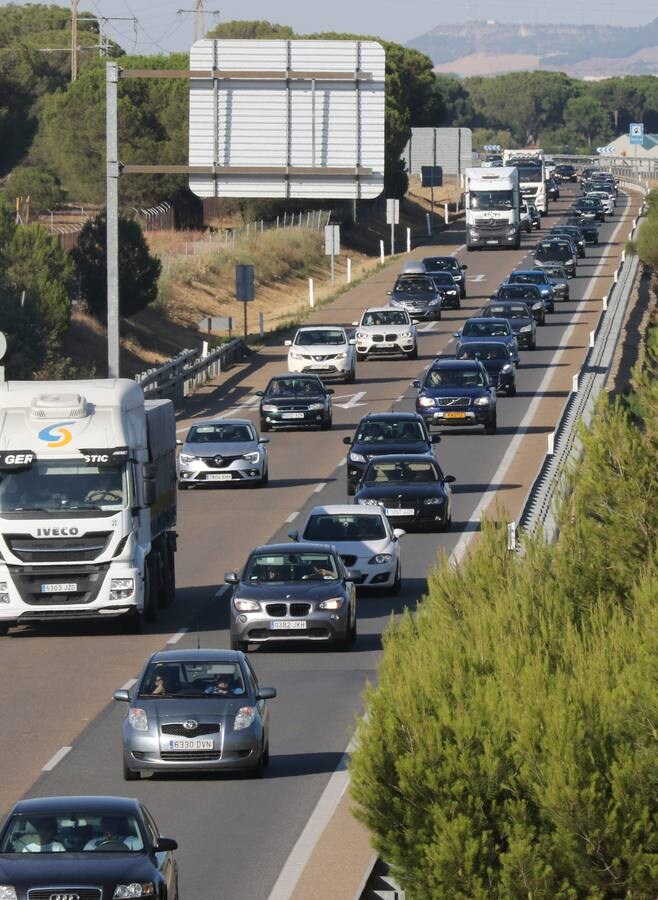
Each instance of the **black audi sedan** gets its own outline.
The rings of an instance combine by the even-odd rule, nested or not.
[[[468,360],[449,358],[437,358],[426,372],[423,379],[414,381],[413,385],[418,391],[416,402],[417,411],[423,418],[428,426],[484,426],[485,434],[495,434],[497,429],[496,392],[482,363],[478,360]],[[458,348],[458,352],[470,343],[466,342]]]
[[[572,217],[566,220],[568,226],[577,226],[588,244],[597,245],[599,241],[599,228],[598,223],[594,220],[588,220]]]
[[[176,840],[162,837],[149,811],[136,799],[102,796],[72,796],[20,800],[10,812],[0,834],[0,896],[5,900],[124,900],[128,898],[153,898],[157,900],[178,900],[178,870],[173,851],[177,849]]]
[[[452,476],[445,476],[433,455],[419,456],[400,454],[377,457],[369,462],[356,492],[356,503],[365,506],[376,506],[383,508],[392,525],[407,529],[414,528],[425,530],[448,530],[451,520],[451,491],[449,486],[457,480]]]
[[[272,377],[265,391],[255,391],[256,395],[260,397],[260,430],[265,433],[274,427],[313,427],[328,431],[332,425],[332,412],[331,397],[335,390],[326,387],[318,376],[290,374]]]
[[[483,364],[492,383],[496,388],[498,392],[503,391],[509,396],[516,396],[516,368],[510,361],[508,351],[504,344],[498,344],[494,342],[484,341],[480,343],[474,342],[462,345],[456,355],[456,359],[473,359],[478,360]]]
[[[439,272],[449,272],[460,288],[462,300],[466,298],[466,277],[465,273],[468,268],[466,264],[461,264],[459,260],[454,256],[441,256],[437,257],[427,257],[422,260],[427,274],[432,275]]]
[[[368,414],[362,418],[353,437],[345,437],[342,442],[350,448],[347,458],[347,495],[353,496],[357,485],[370,459],[376,456],[401,453],[408,454],[427,454],[432,452],[432,445],[441,441],[439,434],[429,435],[423,417],[415,413],[393,412]]]
[[[432,278],[437,287],[441,290],[443,297],[442,308],[461,309],[461,290],[450,271],[432,273]]]
[[[540,325],[544,325],[546,320],[546,315],[548,311],[548,306],[539,285],[519,283],[502,283],[491,301],[517,301],[526,304],[530,310],[535,321]]]

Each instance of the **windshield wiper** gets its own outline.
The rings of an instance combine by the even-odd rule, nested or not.
[[[56,510],[47,509],[43,507],[33,506],[31,507],[16,507],[12,510],[7,510],[15,512],[20,511],[27,511],[34,512],[32,511],[45,512],[55,512]]]
[[[78,505],[73,505],[62,507],[62,511],[77,510],[94,510],[103,511],[103,507],[93,504],[76,504]]]

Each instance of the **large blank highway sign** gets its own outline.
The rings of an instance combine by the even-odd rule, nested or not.
[[[190,56],[190,70],[201,75],[190,79],[189,165],[199,170],[190,176],[190,189],[200,197],[239,197],[373,199],[383,191],[384,158],[385,56],[382,46],[375,41],[200,40],[193,45]]]

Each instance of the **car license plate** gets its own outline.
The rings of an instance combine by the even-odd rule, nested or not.
[[[270,622],[270,630],[305,630],[307,627],[307,622],[303,620],[279,620]]]
[[[77,583],[46,583],[40,585],[40,593],[68,593],[75,592],[79,589]]]
[[[301,419],[305,416],[303,412],[287,412],[282,414],[282,418],[287,419]]]
[[[497,240],[487,240],[486,243],[488,244],[495,245],[496,245],[500,242]]]
[[[386,508],[385,512],[387,516],[412,516],[416,513],[414,509],[407,509],[399,508],[401,509],[393,508]]]
[[[206,481],[228,481],[233,480],[231,473],[212,473],[206,475]]]
[[[465,413],[459,412],[446,412],[445,414],[445,418],[456,419],[464,419],[465,417]]]
[[[211,739],[169,739],[169,751],[206,750],[214,750],[214,741]]]

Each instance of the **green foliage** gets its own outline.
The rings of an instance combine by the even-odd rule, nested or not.
[[[647,199],[648,212],[646,218],[642,223],[637,240],[637,250],[641,260],[656,271],[658,271],[658,191],[654,190],[650,194]]]
[[[527,541],[522,558],[507,551],[505,530],[489,523],[467,561],[454,568],[443,558],[430,578],[428,595],[414,617],[408,613],[388,629],[377,687],[367,689],[367,719],[359,726],[358,745],[352,760],[352,789],[359,817],[372,831],[375,848],[391,865],[411,900],[437,898],[546,898],[608,900],[624,897],[651,900],[658,882],[658,755],[657,751],[658,591],[658,386],[648,378],[639,383],[632,410],[602,399],[590,432],[583,434],[584,457],[574,472],[561,509],[559,542]]]
[[[157,298],[157,284],[161,269],[161,262],[151,255],[140,226],[135,220],[119,216],[119,283],[120,315],[129,316],[141,310]],[[107,263],[106,240],[106,214],[104,210],[95,219],[86,222],[81,232],[77,247],[72,252],[79,278],[80,290],[91,314],[105,322],[107,315]]]
[[[587,95],[582,95],[577,97],[573,97],[568,100],[564,112],[564,121],[566,128],[572,131],[586,141],[591,147],[597,140],[605,141],[609,133],[610,116],[594,97]]]
[[[5,192],[10,201],[14,202],[17,197],[30,197],[32,211],[37,211],[57,208],[63,200],[63,192],[55,176],[49,172],[30,166],[18,166],[12,172],[5,187]]]
[[[220,39],[291,39],[295,37],[294,31],[290,26],[273,23],[266,20],[232,20],[219,24],[206,35],[210,38]]]

